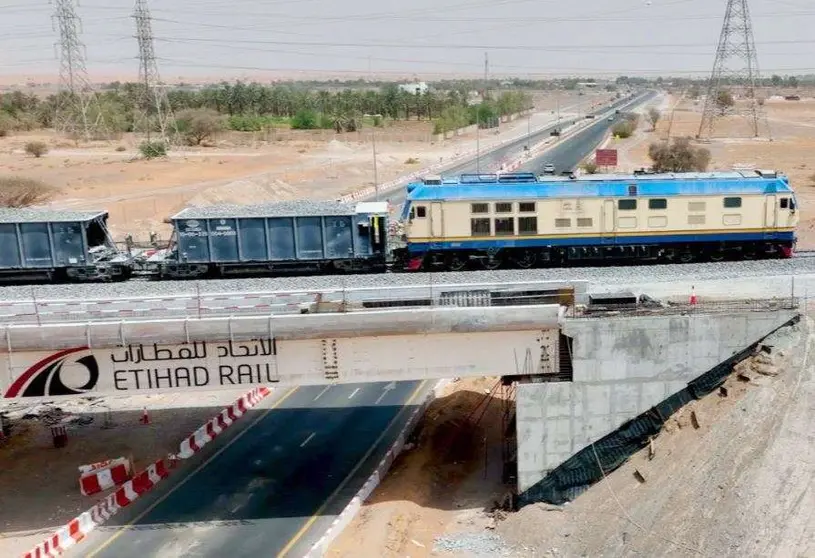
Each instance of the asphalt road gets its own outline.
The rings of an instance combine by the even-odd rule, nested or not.
[[[535,172],[542,175],[544,165],[549,162],[555,163],[557,172],[571,170],[599,144],[613,123],[604,119],[597,121],[594,125],[567,139],[544,154],[531,160],[516,172]],[[522,157],[526,144],[533,145],[549,136],[551,131],[557,127],[564,128],[584,118],[569,118],[545,127],[527,137],[521,137],[496,149],[481,154],[477,161],[475,159],[454,166],[442,173],[443,176],[454,176],[471,173],[495,173],[502,161]],[[604,106],[588,113],[597,116],[613,109],[619,108],[623,110],[626,106],[639,104],[653,98],[656,92],[646,92],[633,100],[621,99],[608,106]],[[407,193],[404,187],[381,197],[387,198],[394,207],[399,207],[404,201]]]
[[[622,118],[618,115],[614,115],[611,120],[599,119],[592,125],[579,132],[565,141],[556,145],[540,157],[533,159],[519,168],[517,172],[532,172],[538,174],[543,174],[543,168],[545,164],[552,163],[555,167],[556,174],[566,171],[574,171],[580,162],[592,152],[602,141],[609,129]],[[655,92],[649,92],[639,100],[630,104],[634,105],[645,103],[655,96]]]
[[[106,525],[106,532],[92,532],[90,539],[71,550],[69,555],[104,558],[187,557],[302,556],[317,541],[375,468],[407,421],[417,401],[434,385],[430,382],[402,382],[389,385],[381,383],[296,388],[291,392],[279,391],[267,406],[274,408],[259,411],[243,420],[255,421],[238,434],[214,441],[224,447],[190,475],[180,471],[158,487],[140,507],[126,508]]]

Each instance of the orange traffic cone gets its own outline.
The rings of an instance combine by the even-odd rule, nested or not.
[[[692,286],[691,291],[691,293],[689,301],[690,305],[696,305],[698,300],[697,301],[697,297],[695,293],[695,288],[696,287]]]
[[[140,421],[141,424],[146,425],[150,424],[150,420],[149,415],[146,409],[144,407],[143,412]]]

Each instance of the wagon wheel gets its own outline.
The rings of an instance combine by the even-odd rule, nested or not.
[[[460,254],[450,254],[446,259],[446,266],[449,271],[460,271],[464,270],[467,264],[467,260],[463,258]]]
[[[514,258],[514,262],[521,268],[526,269],[532,268],[536,261],[536,255],[534,251],[530,250],[525,250]]]

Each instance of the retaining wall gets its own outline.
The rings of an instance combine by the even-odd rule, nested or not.
[[[672,316],[616,317],[564,319],[561,332],[574,339],[572,349],[574,374],[572,383],[519,383],[517,394],[518,488],[521,494],[543,479],[547,473],[576,453],[687,386],[689,382],[760,340],[798,315],[796,310],[746,311],[723,314],[697,314]]]

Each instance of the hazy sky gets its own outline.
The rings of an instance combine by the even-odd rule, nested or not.
[[[488,51],[491,72],[497,75],[572,75],[576,74],[703,75],[710,71],[727,0],[462,0],[250,0],[153,0],[151,4],[156,50],[163,79],[170,81],[181,77],[258,75],[264,71],[322,71],[336,74],[397,74],[433,78],[440,74],[483,74],[484,52]],[[750,0],[755,37],[762,73],[815,73],[815,2],[811,0]],[[0,74],[17,76],[58,74],[57,35],[52,24],[52,6],[47,0],[0,0]],[[132,0],[81,0],[77,12],[82,20],[81,39],[85,45],[90,76],[136,76],[138,69]]]

